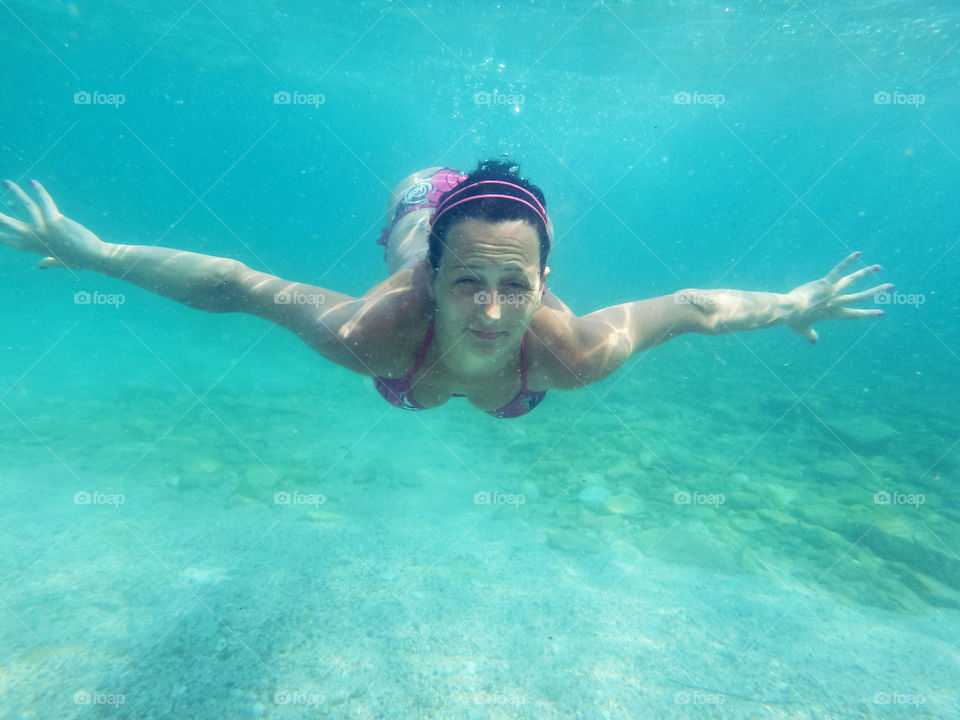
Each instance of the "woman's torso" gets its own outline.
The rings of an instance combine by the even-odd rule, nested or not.
[[[370,361],[365,374],[386,379],[387,384],[402,387],[404,377],[408,381],[416,405],[427,409],[442,405],[455,395],[464,395],[473,406],[489,413],[507,408],[510,413],[523,411],[522,405],[540,401],[531,395],[547,390],[549,385],[541,360],[544,350],[543,333],[548,331],[545,315],[554,311],[544,307],[535,311],[521,347],[516,347],[515,360],[494,375],[475,379],[458,377],[436,359],[444,354],[434,338],[429,338],[434,317],[434,307],[426,286],[430,270],[425,262],[393,275],[366,295],[373,301],[373,308],[358,321],[353,337]]]

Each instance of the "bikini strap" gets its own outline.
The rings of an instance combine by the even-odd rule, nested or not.
[[[403,379],[408,382],[421,367],[427,351],[431,343],[434,332],[434,319],[432,319],[424,339],[419,349],[413,366]]]
[[[526,373],[525,350],[525,333],[521,340],[520,356],[521,388],[521,392],[525,392],[527,389]]]

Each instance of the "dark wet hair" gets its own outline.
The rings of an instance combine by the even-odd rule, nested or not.
[[[547,229],[541,216],[529,205],[511,199],[486,197],[469,202],[463,202],[443,212],[433,225],[429,238],[429,260],[434,269],[438,269],[445,246],[446,235],[451,225],[466,218],[474,218],[494,223],[515,220],[525,220],[535,228],[539,237],[540,267],[541,273],[545,267],[551,246]],[[470,184],[486,180],[500,180],[516,185],[533,194],[545,210],[545,197],[539,188],[520,176],[518,166],[512,162],[492,159],[479,162],[479,166],[454,188],[440,197],[438,205],[441,209],[448,196],[457,193],[457,201],[492,192],[489,185],[480,185],[469,189]],[[500,185],[494,191],[499,194],[509,194],[530,202],[525,192]]]

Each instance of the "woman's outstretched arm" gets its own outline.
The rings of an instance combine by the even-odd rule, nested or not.
[[[35,181],[31,182],[39,200],[39,205],[14,183],[7,181],[3,184],[19,202],[31,222],[25,222],[0,214],[0,242],[16,249],[46,256],[39,264],[40,269],[55,267],[90,270],[122,280],[194,308],[210,312],[249,312],[274,314],[273,307],[263,307],[262,294],[256,295],[259,307],[241,307],[242,302],[250,299],[247,294],[237,292],[237,280],[244,277],[257,283],[267,284],[279,294],[277,305],[284,304],[283,292],[321,291],[333,302],[351,300],[348,296],[326,290],[284,281],[262,273],[257,273],[236,260],[161,247],[105,243],[85,227],[62,215],[45,189]]]
[[[552,373],[559,387],[579,387],[601,379],[615,371],[632,355],[688,332],[716,335],[785,325],[812,343],[817,342],[818,336],[811,326],[825,319],[853,320],[883,316],[880,309],[855,309],[848,306],[869,300],[877,294],[892,289],[893,285],[886,284],[850,294],[843,293],[851,285],[866,276],[880,270],[880,266],[874,265],[846,274],[849,267],[861,255],[858,251],[844,259],[826,276],[783,294],[719,289],[710,290],[686,289],[670,295],[613,306],[581,317],[556,318],[567,326],[562,332],[573,341],[556,345]]]
[[[316,286],[292,282],[254,270],[235,260],[161,247],[105,243],[85,227],[61,214],[50,196],[39,183],[31,182],[38,199],[37,203],[13,182],[3,183],[18,202],[29,221],[23,221],[0,214],[0,243],[16,249],[45,256],[38,267],[91,270],[129,282],[193,308],[209,312],[243,312],[255,315],[291,330],[325,358],[365,375],[375,371],[378,352],[344,340],[360,317],[375,328],[381,313],[375,312],[397,294],[383,290],[357,298]]]

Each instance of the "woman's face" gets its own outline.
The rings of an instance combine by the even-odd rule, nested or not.
[[[482,373],[484,369],[496,370],[513,357],[534,312],[539,305],[548,270],[540,274],[539,239],[535,227],[523,220],[496,222],[467,218],[454,223],[448,230],[440,266],[434,273],[431,290],[436,306],[436,332],[444,352],[444,364],[456,366],[464,371]]]

